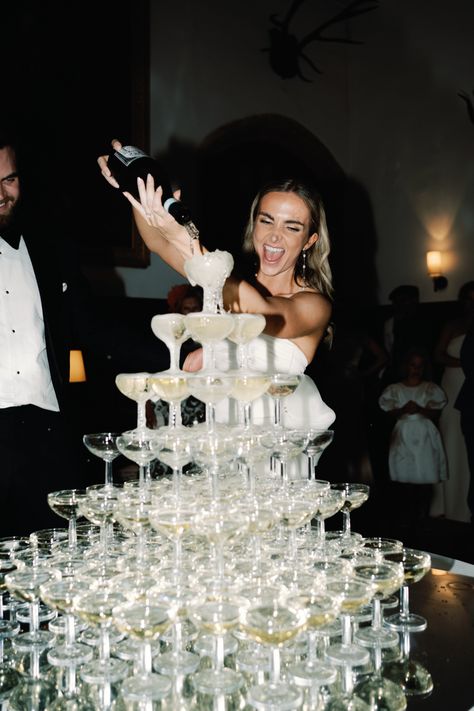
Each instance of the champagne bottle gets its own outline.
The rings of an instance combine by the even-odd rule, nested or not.
[[[154,177],[155,187],[161,185],[163,192],[162,199],[164,208],[171,214],[178,223],[185,225],[193,222],[189,210],[182,202],[175,199],[170,182],[162,166],[139,148],[127,145],[118,150],[114,150],[108,160],[108,166],[113,176],[118,181],[121,191],[126,191],[138,198],[137,178],[140,177],[146,182],[148,172]]]

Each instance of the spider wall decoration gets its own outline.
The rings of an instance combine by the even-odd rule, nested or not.
[[[284,18],[280,21],[274,13],[270,17],[270,22],[273,26],[269,31],[270,47],[261,50],[269,53],[269,60],[272,70],[283,79],[289,79],[297,77],[307,82],[313,81],[302,74],[301,64],[305,63],[316,73],[321,74],[323,73],[303,51],[313,42],[326,42],[348,44],[362,44],[362,42],[341,36],[328,36],[324,33],[328,28],[376,9],[379,5],[378,0],[352,0],[339,12],[300,39],[290,33],[290,25],[298,10],[305,0],[293,0]]]

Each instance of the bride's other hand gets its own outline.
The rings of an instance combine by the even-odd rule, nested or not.
[[[109,184],[116,188],[120,187],[118,182],[112,175],[108,167],[108,163],[109,155],[101,155],[97,160],[99,166],[102,174]],[[122,145],[116,138],[111,141],[112,148],[115,150],[119,150],[122,146]]]
[[[162,237],[172,243],[183,238],[183,233],[187,234],[185,229],[164,209],[162,202],[162,189],[160,185],[155,189],[154,177],[148,174],[145,184],[142,178],[137,178],[137,183],[139,195],[139,201],[131,194],[127,192],[123,193],[133,207],[141,216],[148,226],[158,229]],[[174,193],[174,198],[179,199],[180,195],[179,190]]]
[[[203,348],[198,349],[188,354],[184,362],[183,366],[183,370],[189,372],[196,372],[202,369],[203,363]]]

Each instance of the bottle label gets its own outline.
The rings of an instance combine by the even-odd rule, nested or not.
[[[136,147],[132,146],[122,146],[121,149],[114,152],[114,156],[119,160],[126,166],[130,165],[134,161],[140,158],[148,157],[146,153],[140,149]]]

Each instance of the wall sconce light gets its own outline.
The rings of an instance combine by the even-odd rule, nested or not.
[[[428,251],[426,254],[426,258],[428,273],[432,277],[433,283],[434,291],[439,291],[445,289],[448,284],[448,280],[442,273],[442,253],[439,251]]]
[[[86,376],[84,362],[82,352],[81,350],[70,350],[70,358],[69,381],[70,383],[81,382],[86,382]]]

